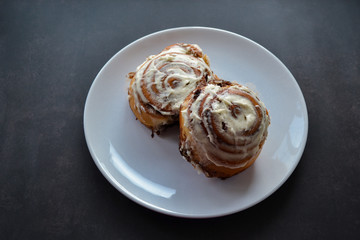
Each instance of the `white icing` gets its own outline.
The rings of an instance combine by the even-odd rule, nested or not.
[[[210,84],[203,88],[200,94],[189,106],[181,111],[184,124],[190,131],[191,135],[197,144],[197,150],[200,151],[199,156],[214,163],[216,165],[231,168],[237,168],[245,166],[247,164],[249,157],[255,156],[260,151],[259,144],[267,137],[267,128],[270,122],[264,105],[251,90],[241,85],[235,84],[223,91],[221,86]],[[257,130],[247,136],[246,131],[250,131],[256,124],[258,120],[257,110],[260,110],[262,117]],[[231,144],[226,144],[221,140],[219,143],[219,138],[214,131],[213,125],[208,122],[212,121],[221,136],[231,142]],[[246,93],[256,100],[255,106],[249,99],[247,95],[234,94],[229,92],[237,92],[241,91]],[[202,105],[204,107],[200,113],[198,112]],[[207,111],[209,111],[209,117],[205,116]],[[230,149],[228,152],[220,148]],[[183,144],[186,148],[187,143]],[[235,108],[235,110],[230,109]]]
[[[135,79],[132,86],[133,95],[135,100],[135,105],[140,106],[139,100],[146,104],[150,102],[145,95],[142,89],[142,84],[145,84],[145,87],[149,93],[152,100],[151,106],[160,113],[164,115],[177,115],[181,104],[190,93],[192,91],[196,88],[200,81],[204,81],[204,75],[209,74],[210,79],[212,76],[212,72],[209,67],[202,58],[193,56],[189,51],[191,50],[191,46],[197,49],[202,55],[202,51],[197,45],[183,44],[177,44],[162,52],[157,55],[153,55],[148,57],[145,62],[138,67],[134,77]],[[172,87],[171,84],[171,80],[174,80]],[[169,110],[165,110],[165,108],[169,108]],[[153,88],[156,88],[155,92]]]

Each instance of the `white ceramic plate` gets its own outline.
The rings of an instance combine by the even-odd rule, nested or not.
[[[90,89],[85,105],[84,118],[85,137],[92,156],[99,169],[111,184],[127,197],[148,208],[169,215],[193,218],[203,218],[221,216],[237,212],[250,207],[268,197],[286,181],[297,165],[303,152],[307,138],[308,120],[306,105],[301,91],[296,81],[290,72],[272,53],[256,43],[242,36],[223,30],[201,27],[184,27],[161,31],[144,37],[128,45],[111,58],[98,74]],[[238,175],[226,180],[210,179],[198,174],[189,163],[182,158],[178,150],[178,130],[176,126],[153,138],[150,130],[140,124],[135,118],[128,105],[127,90],[129,83],[125,76],[143,62],[147,56],[159,53],[165,47],[176,42],[197,43],[210,58],[211,69],[221,78],[247,85],[257,91],[270,112],[271,120],[268,137],[261,154],[253,166]]]

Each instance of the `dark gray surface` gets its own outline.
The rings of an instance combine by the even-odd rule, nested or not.
[[[355,239],[360,236],[360,33],[360,1],[144,1],[0,1],[0,239],[147,239],[152,236],[161,239],[211,239],[227,237],[233,239]],[[140,37],[156,31],[168,28],[193,25],[214,27],[232,31],[252,39],[270,50],[288,67],[299,83],[307,103],[309,118],[309,135],[304,154],[295,172],[281,188],[266,200],[245,211],[221,218],[198,220],[193,220],[170,217],[145,209],[125,197],[109,184],[94,164],[88,151],[83,132],[83,109],[87,93],[95,76],[108,59],[125,46]]]

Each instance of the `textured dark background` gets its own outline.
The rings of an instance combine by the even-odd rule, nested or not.
[[[357,239],[360,235],[360,26],[360,1],[323,0],[303,1],[277,1],[273,0],[255,1],[205,1],[189,0],[179,1],[143,0],[139,1],[0,1],[0,239],[147,239],[151,237],[162,239],[213,239],[227,237],[233,239]],[[88,151],[83,132],[83,108],[88,91],[97,73],[111,56],[131,42],[147,34],[168,28],[193,25],[219,28],[235,32],[256,41],[274,53],[290,70],[298,81],[307,103],[310,124],[307,145],[298,167],[286,183],[268,199],[245,211],[221,218],[197,220],[176,218],[153,212],[138,205],[125,197],[109,184],[96,167]]]

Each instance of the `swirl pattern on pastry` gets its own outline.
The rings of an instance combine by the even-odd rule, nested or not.
[[[214,177],[227,178],[247,168],[255,161],[261,150],[267,136],[267,130],[270,123],[270,119],[266,108],[253,91],[244,86],[234,83],[224,81],[200,87],[187,97],[181,108],[180,119],[180,153],[197,168],[202,170],[209,177]]]
[[[202,51],[198,45],[192,44],[175,44],[167,47],[157,55],[149,56],[144,63],[139,66],[135,72],[128,75],[131,81],[128,93],[130,106],[137,118],[145,125],[155,131],[159,130],[165,125],[171,124],[178,119],[179,110],[181,104],[190,93],[197,87],[202,84],[206,84],[208,81],[213,79],[213,74],[209,67],[208,57]]]

